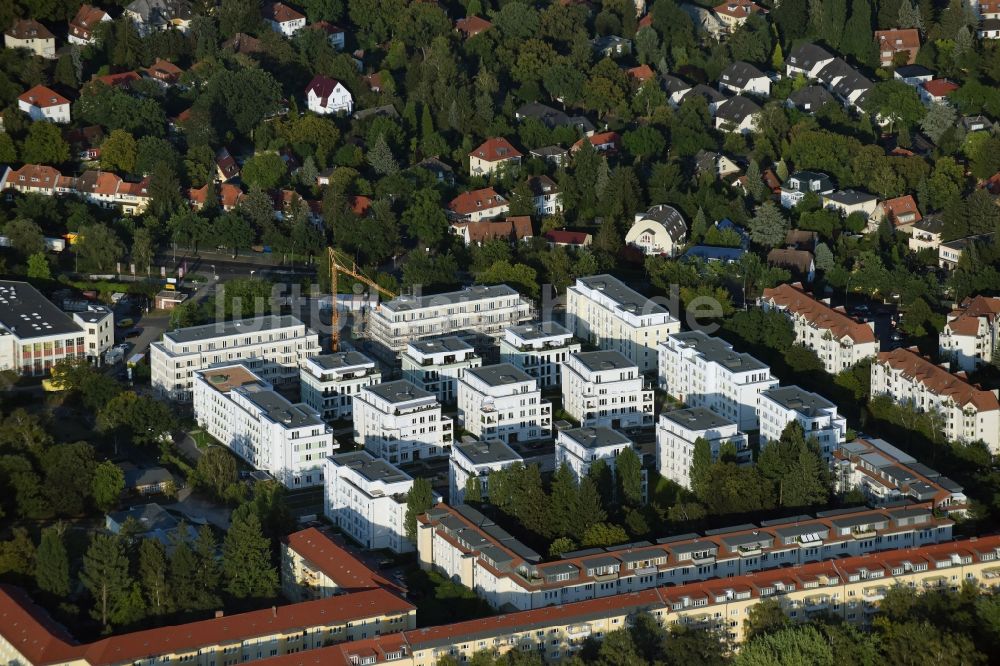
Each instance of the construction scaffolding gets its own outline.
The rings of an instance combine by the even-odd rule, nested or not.
[[[375,290],[387,298],[394,298],[397,294],[383,287],[362,273],[354,260],[344,253],[332,247],[328,247],[328,253],[331,287],[331,304],[332,308],[331,321],[331,333],[330,352],[338,351],[340,343],[340,310],[338,301],[339,285],[339,274],[342,273],[349,276]]]

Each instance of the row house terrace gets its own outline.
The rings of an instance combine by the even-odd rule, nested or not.
[[[8,169],[0,178],[0,189],[11,189],[24,194],[36,194],[47,196],[75,195],[90,203],[106,208],[119,207],[126,215],[140,215],[147,207],[151,198],[148,189],[148,179],[135,183],[126,181],[114,173],[92,170],[85,171],[78,177],[65,176],[52,167],[28,164],[16,170]]]

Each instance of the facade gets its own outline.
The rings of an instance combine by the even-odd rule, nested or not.
[[[542,399],[537,380],[510,363],[468,368],[458,380],[458,421],[463,428],[482,440],[498,439],[505,443],[532,441],[549,437],[552,429],[552,404]]]
[[[942,358],[948,359],[960,370],[969,373],[991,362],[998,351],[998,317],[1000,317],[1000,297],[977,296],[972,298],[967,298],[954,310],[949,314],[943,330],[939,336],[939,352]]]
[[[915,348],[911,350],[900,348],[880,353],[872,366],[871,391],[873,396],[888,395],[898,403],[909,406],[917,411],[933,414],[938,428],[949,440],[961,442],[983,441],[993,453],[1000,452],[1000,404],[995,393],[969,384],[963,376],[953,374],[919,355]]]
[[[159,395],[175,400],[187,400],[191,398],[195,372],[214,365],[242,362],[255,374],[268,383],[277,386],[293,384],[298,380],[300,363],[306,358],[321,353],[317,334],[294,316],[268,315],[254,318],[216,323],[164,332],[161,341],[150,344],[151,384]]]
[[[73,19],[69,21],[67,35],[69,43],[80,45],[88,45],[96,42],[96,32],[101,23],[112,21],[111,17],[103,10],[88,4],[82,4]]]
[[[545,174],[538,176],[534,176],[528,179],[528,186],[532,194],[536,217],[542,217],[555,215],[563,211],[562,195],[555,181]]]
[[[653,207],[644,213],[637,213],[633,224],[627,233],[625,239],[625,244],[638,248],[646,255],[657,255],[676,256],[686,240],[687,226],[679,211],[668,205],[662,204]]]
[[[43,85],[37,85],[18,97],[18,109],[27,114],[34,121],[47,121],[62,124],[71,122],[70,101],[58,93]]]
[[[322,115],[341,113],[351,114],[353,110],[353,97],[340,81],[324,76],[318,75],[311,80],[306,89],[306,96],[307,106],[310,111]]]
[[[27,49],[35,55],[49,59],[56,59],[55,37],[45,26],[36,20],[30,18],[17,20],[4,32],[4,47],[10,49]]]
[[[759,15],[766,14],[767,10],[750,0],[730,0],[714,7],[712,11],[720,23],[725,27],[726,31],[731,32],[744,23],[752,15]]]
[[[8,170],[4,177],[0,177],[0,189],[10,189],[27,194],[36,194],[44,196],[76,196],[89,203],[106,208],[118,208],[126,215],[139,215],[146,209],[151,198],[148,191],[148,179],[135,183],[125,181],[114,173],[91,170],[86,171],[78,177],[64,176],[56,169],[45,165],[27,164],[16,170]]]
[[[889,67],[897,62],[897,54],[906,54],[902,56],[904,65],[911,65],[915,63],[920,47],[920,39],[919,30],[912,29],[896,29],[875,31],[874,36],[879,50],[880,66]]]
[[[821,199],[823,207],[838,212],[844,217],[857,213],[861,214],[868,218],[874,214],[878,207],[878,198],[871,194],[854,190],[839,190],[823,195]]]
[[[807,43],[799,46],[791,51],[785,61],[786,76],[793,78],[799,75],[811,80],[817,79],[820,71],[834,60],[834,56],[821,47],[814,44]]]
[[[453,424],[451,418],[442,416],[440,404],[432,394],[405,380],[398,380],[366,387],[354,398],[354,440],[374,455],[394,464],[427,458],[449,455],[453,437]]]
[[[532,311],[531,303],[525,299],[514,289],[506,285],[481,286],[477,285],[456,291],[424,296],[400,296],[384,303],[368,315],[369,336],[381,356],[393,361],[412,341],[452,334],[460,334],[462,338],[493,341],[501,336],[506,327],[522,323],[530,319]]]
[[[414,545],[406,536],[405,523],[407,496],[413,484],[412,478],[381,458],[376,458],[364,450],[331,455],[324,460],[325,491],[324,496],[324,514],[348,536],[367,550],[386,549],[396,553],[412,552]]]
[[[661,305],[641,295],[611,275],[604,274],[578,278],[575,285],[568,288],[566,294],[566,315],[567,327],[577,339],[594,345],[601,349],[620,352],[636,364],[643,373],[653,371],[657,366],[656,347],[670,335],[680,331],[680,321]]]
[[[509,202],[491,187],[462,193],[455,197],[448,205],[446,213],[451,219],[469,222],[475,222],[507,215],[510,210]]]
[[[880,203],[870,216],[867,231],[876,231],[883,220],[887,220],[894,230],[908,233],[912,233],[914,226],[922,220],[922,216],[912,195],[904,195],[899,197],[886,200]]]
[[[756,130],[758,117],[762,110],[760,106],[746,96],[736,96],[729,99],[724,103],[717,106],[714,118],[714,127],[720,131],[747,134]]]
[[[506,138],[498,137],[488,139],[469,154],[470,175],[489,176],[502,169],[508,169],[518,166],[521,161],[522,155]]]
[[[308,357],[302,363],[300,369],[300,384],[302,401],[320,414],[326,422],[349,419],[353,416],[353,398],[364,388],[381,382],[382,374],[373,360],[357,351],[346,351]]]
[[[943,220],[938,217],[931,217],[914,224],[908,243],[909,249],[914,252],[918,252],[927,249],[932,250],[937,256],[942,240],[942,234],[944,226]]]
[[[468,369],[482,367],[482,358],[476,355],[473,347],[462,339],[455,336],[447,336],[440,338],[413,341],[409,343],[401,358],[403,378],[434,395],[440,403],[455,403],[458,396],[458,382]]]
[[[821,455],[828,461],[837,449],[846,439],[847,428],[846,419],[839,415],[837,408],[833,403],[818,395],[804,390],[797,386],[775,387],[760,394],[758,409],[760,426],[760,443],[762,448],[772,441],[778,441],[786,426],[796,420],[801,426],[807,439],[816,439]]]
[[[453,445],[449,466],[449,501],[453,504],[465,503],[467,489],[471,480],[475,478],[479,488],[480,497],[484,502],[489,496],[489,473],[507,468],[517,463],[523,463],[523,458],[509,446],[497,438],[485,441],[477,440],[460,442]]]
[[[657,469],[660,475],[686,488],[691,489],[690,473],[696,440],[703,439],[709,444],[713,461],[717,460],[725,444],[734,447],[739,463],[750,463],[751,455],[747,436],[739,430],[736,423],[703,407],[693,407],[665,412],[660,415],[656,430],[656,453]]]
[[[491,240],[502,240],[512,244],[529,240],[534,236],[530,216],[513,216],[502,219],[485,219],[474,222],[458,219],[451,222],[450,227],[451,233],[461,237],[466,245],[480,245]]]
[[[607,427],[599,426],[560,430],[556,438],[555,455],[555,465],[558,469],[562,464],[566,464],[578,482],[589,475],[592,464],[598,460],[603,460],[614,474],[618,454],[627,448],[633,448],[633,441],[620,432]]]
[[[769,367],[750,355],[735,352],[730,344],[719,338],[711,337],[700,331],[690,331],[671,335],[658,349],[659,359],[658,383],[660,388],[689,407],[704,407],[735,423],[740,431],[758,430],[757,407],[759,396],[763,391],[778,386],[778,380],[772,376]]]
[[[765,289],[760,299],[760,306],[766,310],[776,310],[783,313],[791,320],[795,334],[795,342],[813,350],[823,363],[826,371],[831,374],[836,374],[865,359],[874,357],[878,352],[879,344],[874,332],[874,323],[861,323],[850,317],[840,308],[835,309],[805,293],[797,282],[793,285],[782,284],[772,289]]]
[[[745,94],[762,96],[766,97],[770,95],[771,81],[765,74],[752,64],[737,60],[724,69],[720,75],[718,86],[721,91],[731,93],[736,95]]]
[[[290,489],[321,484],[323,480],[323,460],[339,446],[318,412],[303,403],[293,404],[274,390],[272,386],[242,364],[237,363],[196,371],[193,392],[193,406],[195,419],[208,433],[257,470],[266,471]]]
[[[54,364],[65,359],[87,359],[96,364],[113,345],[113,315],[109,308],[89,304],[86,310],[69,315],[59,309],[28,283],[15,281],[0,281],[0,370],[10,370],[24,376],[41,376],[47,374]]]
[[[306,18],[304,15],[281,2],[273,2],[264,4],[261,11],[263,19],[266,21],[272,30],[286,37],[291,37],[299,30],[305,27],[306,23]]]
[[[573,337],[571,332],[554,321],[546,321],[512,326],[505,329],[504,336],[500,342],[500,361],[518,367],[536,380],[540,388],[544,389],[556,386],[560,381],[560,366],[565,363],[570,355],[577,353],[581,350],[581,345]]]
[[[595,351],[572,354],[562,366],[562,387],[563,409],[585,427],[603,426],[618,429],[623,429],[653,425],[653,390],[637,366],[628,358],[616,351]]]
[[[312,527],[287,535],[281,541],[281,591],[284,596],[295,603],[299,602],[351,594],[359,591],[382,588],[395,591],[394,586],[359,560],[337,542],[327,531]]]
[[[800,202],[809,191],[821,196],[833,192],[835,186],[826,174],[806,171],[799,171],[792,174],[781,187],[780,196],[780,202],[783,208],[792,208]]]

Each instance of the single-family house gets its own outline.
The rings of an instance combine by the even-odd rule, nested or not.
[[[632,44],[631,40],[615,35],[607,35],[596,38],[591,41],[594,50],[597,55],[601,57],[612,58],[628,55],[632,49]]]
[[[167,87],[177,84],[183,72],[178,66],[163,59],[157,58],[150,67],[146,68],[145,72],[147,76],[164,86]]]
[[[720,91],[733,93],[737,95],[744,94],[762,96],[770,96],[771,81],[764,73],[752,64],[740,60],[732,63],[721,72],[718,84]]]
[[[764,15],[768,11],[751,0],[730,0],[714,7],[712,11],[719,22],[723,26],[725,30],[731,32],[744,23],[752,15]]]
[[[306,16],[289,6],[281,2],[270,2],[263,5],[261,11],[262,17],[272,30],[286,37],[290,37],[306,26]]]
[[[471,175],[489,176],[502,169],[506,170],[520,165],[522,154],[504,137],[494,137],[488,139],[478,147],[469,153],[469,167]]]
[[[911,251],[918,252],[925,249],[929,249],[937,251],[942,241],[942,235],[944,227],[944,222],[942,218],[938,217],[928,217],[921,220],[913,225],[910,236],[908,240],[908,246]]]
[[[484,18],[473,15],[455,21],[455,29],[459,32],[467,39],[475,36],[487,30],[492,27],[492,23]]]
[[[707,173],[711,174],[718,179],[723,179],[742,172],[742,168],[731,159],[725,155],[713,151],[709,151],[702,149],[697,152],[694,157],[696,171],[700,174]]]
[[[484,219],[473,222],[465,221],[455,221],[451,223],[450,228],[453,234],[461,237],[466,245],[480,245],[490,240],[503,240],[513,244],[530,239],[534,236],[530,216],[515,216],[502,219]]]
[[[815,266],[813,254],[809,251],[786,248],[774,248],[767,254],[767,261],[770,266],[789,270],[795,279],[811,283],[815,275]]]
[[[545,174],[538,176],[534,176],[528,179],[528,186],[531,191],[536,215],[540,217],[554,215],[563,211],[561,191],[554,180]]]
[[[338,80],[316,74],[307,86],[306,91],[307,108],[314,113],[325,115],[343,112],[349,114],[353,111],[353,96]]]
[[[897,60],[897,54],[905,53],[905,60],[902,64],[911,65],[915,63],[920,47],[920,38],[918,29],[902,29],[880,30],[874,33],[879,52],[880,63],[882,67],[889,67],[903,59]]]
[[[657,255],[676,256],[686,240],[687,225],[683,217],[677,209],[664,203],[652,207],[643,213],[637,213],[633,224],[627,233],[625,239],[626,245],[640,249],[644,255]]]
[[[912,195],[904,195],[883,201],[872,213],[869,219],[868,231],[875,231],[883,220],[888,220],[893,229],[904,232],[909,233],[914,225],[923,219]]]
[[[15,20],[12,26],[4,32],[4,46],[9,49],[26,49],[41,57],[51,59],[56,58],[55,37],[45,26],[36,20],[28,18]]]
[[[902,81],[908,85],[916,87],[923,83],[931,81],[934,77],[934,73],[930,70],[922,65],[911,64],[898,67],[893,71],[893,79]]]
[[[786,75],[790,77],[801,75],[809,79],[817,79],[819,71],[833,60],[834,56],[818,45],[807,43],[794,48],[785,60]]]
[[[544,233],[544,238],[550,247],[555,247],[559,246],[577,249],[589,247],[592,243],[592,234],[581,231],[559,230],[552,230]]]
[[[719,106],[716,111],[714,120],[716,129],[728,132],[736,132],[742,134],[746,134],[755,130],[758,117],[761,111],[761,107],[747,97],[737,96],[730,99],[724,104]]]
[[[727,97],[717,90],[706,85],[699,83],[691,88],[681,99],[681,103],[685,102],[691,97],[701,97],[705,99],[710,114],[714,116],[722,105],[726,104],[730,98]]]
[[[653,80],[656,76],[655,73],[648,64],[644,64],[626,69],[626,73],[630,80],[640,86],[647,81]]]
[[[993,233],[965,237],[947,242],[940,243],[938,247],[938,263],[940,268],[951,270],[956,268],[965,250],[977,245],[984,245],[993,241]]]
[[[799,171],[790,175],[786,182],[781,186],[780,199],[782,207],[791,208],[798,204],[808,192],[813,192],[820,196],[833,192],[834,188],[833,182],[826,174],[809,171]]]
[[[961,118],[960,123],[966,133],[970,133],[984,131],[991,131],[994,127],[993,121],[982,115],[966,115]]]
[[[861,213],[867,218],[871,216],[878,206],[878,198],[874,195],[864,192],[849,189],[831,192],[822,196],[822,204],[824,208],[835,210],[845,217],[855,213]]]
[[[784,247],[790,249],[803,250],[813,252],[819,241],[819,236],[817,232],[813,231],[798,229],[790,229],[786,234],[784,242]]]
[[[105,137],[102,127],[98,125],[90,125],[84,127],[65,130],[63,136],[78,159],[82,161],[97,160],[100,156],[100,147]]]
[[[222,48],[245,55],[255,55],[263,51],[263,46],[258,38],[241,32],[235,34],[231,37],[222,43]]]
[[[524,121],[528,119],[536,119],[550,129],[558,127],[572,127],[584,135],[589,136],[593,135],[596,128],[585,116],[571,116],[564,112],[537,102],[531,102],[523,105],[515,111],[515,118],[519,121]]]
[[[69,123],[71,120],[70,101],[58,93],[43,85],[37,85],[18,97],[18,106],[19,110],[29,115],[32,120],[41,120],[59,123]]]
[[[134,71],[126,71],[124,72],[114,73],[101,76],[95,76],[91,81],[114,88],[119,88],[125,90],[129,90],[133,82],[138,81],[142,79],[138,72]]]
[[[462,220],[473,222],[485,219],[495,218],[509,213],[509,202],[491,187],[476,190],[461,193],[449,202],[446,213],[453,219]]]
[[[978,37],[983,40],[991,40],[1000,39],[1000,18],[983,18],[977,30]]]
[[[415,165],[416,167],[432,174],[437,182],[449,185],[453,185],[455,181],[454,171],[451,166],[436,157],[428,157]]]
[[[926,103],[936,103],[945,101],[949,95],[959,89],[958,85],[946,79],[934,79],[930,81],[922,83],[918,90],[922,99]]]
[[[325,20],[320,20],[307,26],[309,29],[316,30],[327,36],[328,43],[335,49],[341,52],[345,47],[345,30]]]
[[[240,168],[238,164],[226,147],[221,147],[215,154],[215,162],[217,178],[220,182],[226,182],[239,176],[240,172]]]
[[[112,21],[110,15],[102,9],[86,4],[82,4],[73,19],[69,20],[67,35],[70,44],[87,45],[95,43],[96,39],[96,30],[103,23]]]
[[[142,36],[146,36],[157,30],[164,30],[172,28],[185,32],[189,29],[192,16],[191,4],[190,0],[135,0],[125,7],[124,15],[132,21],[138,33]]]
[[[616,132],[610,131],[597,133],[583,138],[574,143],[571,148],[571,152],[575,152],[582,148],[584,141],[588,141],[594,148],[598,152],[615,152],[620,148],[621,136]]]
[[[674,108],[678,108],[686,94],[691,91],[693,86],[677,76],[666,74],[662,74],[660,80],[662,89],[666,93],[669,105]]]
[[[828,103],[835,101],[833,97],[823,86],[817,85],[809,85],[791,92],[786,101],[786,106],[797,109],[805,113],[813,114],[819,110]]]
[[[533,158],[537,158],[553,164],[557,166],[562,165],[566,160],[569,151],[561,146],[553,145],[530,150],[529,155]]]

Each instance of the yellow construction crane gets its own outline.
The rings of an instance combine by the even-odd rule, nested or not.
[[[328,254],[332,297],[331,334],[331,352],[338,351],[340,339],[339,310],[337,301],[338,295],[338,273],[344,273],[363,283],[389,298],[393,298],[397,295],[361,273],[355,262],[348,256],[332,247],[328,247]]]

